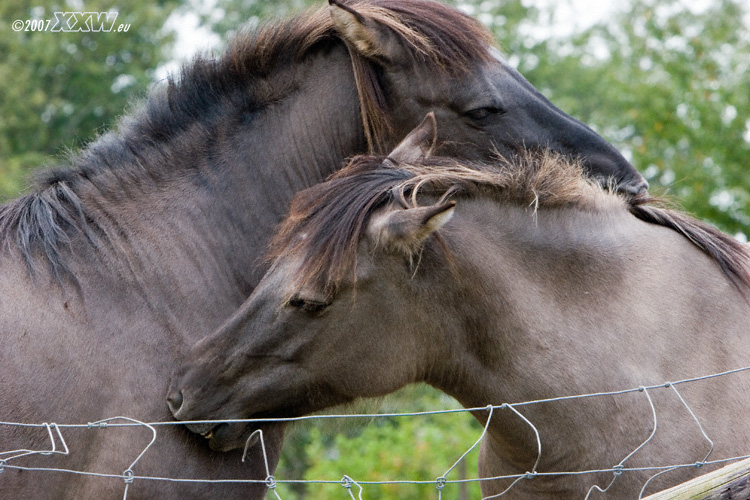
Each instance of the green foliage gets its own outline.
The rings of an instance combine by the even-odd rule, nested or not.
[[[221,34],[225,42],[242,29],[252,29],[262,22],[270,20],[283,18],[300,12],[309,7],[317,7],[325,4],[319,0],[276,0],[272,2],[265,0],[217,0],[216,9],[202,15],[202,24],[210,28],[217,33]]]
[[[750,178],[744,173],[750,150],[750,41],[748,26],[743,23],[747,10],[739,0],[727,0],[712,2],[705,11],[696,13],[678,0],[633,0],[621,14],[606,24],[594,27],[570,40],[547,40],[532,48],[534,65],[525,64],[528,58],[520,57],[520,70],[561,108],[597,129],[630,158],[651,183],[653,193],[666,192],[687,210],[731,233],[747,234],[750,217]]]
[[[14,31],[11,23],[16,20],[50,20],[54,26],[56,12],[78,11],[85,6],[54,0],[40,0],[32,2],[5,2],[0,5],[0,152],[0,199],[14,197],[23,187],[23,179],[33,168],[58,162],[57,157],[67,149],[77,149],[113,123],[134,96],[143,95],[152,78],[154,69],[165,60],[172,35],[162,31],[162,25],[174,6],[172,2],[147,2],[143,0],[123,4],[109,0],[92,0],[85,3],[86,12],[119,11],[113,32],[80,32]],[[117,26],[130,24],[130,29],[116,33]]]
[[[295,428],[287,438],[281,463],[276,472],[276,479],[302,479],[313,483],[301,485],[280,484],[279,493],[283,499],[328,498],[350,498],[340,481],[345,474],[356,481],[425,481],[429,484],[392,484],[364,485],[363,498],[388,498],[411,499],[437,498],[436,478],[444,476],[450,481],[478,477],[477,466],[478,448],[474,450],[446,475],[461,455],[468,450],[481,434],[482,428],[468,413],[456,413],[407,417],[382,417],[352,422],[348,419],[315,421]],[[406,388],[380,402],[377,413],[397,413],[407,411],[425,411],[460,407],[454,400],[422,384]],[[443,490],[446,498],[476,498],[481,497],[477,481],[464,484],[447,484]],[[357,405],[356,412],[372,413],[372,402]],[[355,484],[352,491],[357,496],[359,489]],[[326,484],[314,483],[321,480],[331,482]],[[276,498],[272,493],[268,498]]]

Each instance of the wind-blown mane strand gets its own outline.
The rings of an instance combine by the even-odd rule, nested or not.
[[[267,258],[271,261],[284,252],[301,252],[305,257],[305,263],[295,279],[299,285],[315,282],[333,290],[352,268],[359,239],[372,212],[389,201],[392,187],[410,176],[402,170],[380,168],[382,158],[368,157],[358,157],[340,175],[336,174],[329,181],[314,186],[299,193],[292,201],[289,214],[271,241]]]

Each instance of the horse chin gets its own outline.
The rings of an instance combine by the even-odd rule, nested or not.
[[[258,434],[252,435],[257,429],[248,424],[240,423],[223,423],[218,425],[210,424],[187,424],[186,426],[191,432],[203,436],[208,442],[210,448],[215,451],[224,452],[230,451],[236,449],[243,449],[253,445],[260,439]]]
[[[257,429],[248,424],[238,423],[224,423],[215,427],[202,435],[209,441],[209,445],[212,450],[222,452],[226,452],[237,449],[244,449],[257,443],[259,439],[259,435],[254,433]]]

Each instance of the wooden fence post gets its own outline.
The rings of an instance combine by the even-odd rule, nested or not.
[[[750,458],[729,465],[717,470],[684,483],[641,499],[643,500],[750,500]]]

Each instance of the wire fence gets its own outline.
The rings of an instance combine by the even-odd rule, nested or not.
[[[489,481],[508,480],[512,483],[501,493],[482,498],[486,500],[500,497],[511,491],[518,482],[539,477],[577,476],[610,473],[613,479],[605,486],[595,485],[590,488],[584,500],[596,491],[606,493],[622,474],[632,472],[647,472],[652,474],[643,486],[638,496],[640,500],[651,481],[662,474],[679,469],[698,468],[710,465],[719,465],[750,458],[750,454],[715,460],[709,460],[714,448],[714,444],[693,411],[678,390],[677,386],[750,371],[750,366],[718,373],[671,382],[614,391],[583,394],[481,407],[413,412],[353,414],[326,414],[287,418],[242,419],[153,422],[144,422],[128,417],[114,417],[84,424],[0,422],[0,426],[32,427],[46,430],[49,438],[49,449],[21,449],[0,451],[0,490],[2,490],[2,474],[6,469],[40,472],[54,472],[122,480],[124,484],[123,500],[127,500],[129,486],[136,481],[160,481],[176,483],[215,484],[229,483],[264,484],[278,500],[282,500],[276,488],[280,484],[340,484],[352,500],[362,500],[364,486],[396,484],[435,485],[438,500],[442,499],[443,490],[447,484],[478,483]],[[244,462],[250,444],[259,441],[265,464],[265,479],[207,479],[160,477],[135,474],[134,468],[157,440],[157,428],[161,426],[232,423],[256,424],[277,422],[282,423],[328,419],[365,419],[415,417],[469,412],[487,412],[487,420],[479,436],[453,464],[438,478],[427,480],[355,480],[346,474],[339,480],[325,480],[277,479],[271,474],[262,431],[257,429],[247,440],[242,458]],[[609,468],[573,471],[539,472],[537,468],[542,457],[542,442],[537,428],[519,410],[532,405],[629,394],[642,393],[649,403],[653,421],[653,429],[649,436],[618,463]],[[141,427],[151,432],[151,439],[124,472],[109,474],[58,468],[22,466],[12,463],[20,458],[31,456],[69,455],[70,451],[62,433],[68,429],[102,429],[123,427]],[[537,450],[537,458],[531,470],[524,473],[481,478],[447,479],[452,471],[482,442],[497,411],[510,410],[534,432]],[[674,392],[696,425],[708,447],[707,453],[694,462],[689,463],[642,467],[628,467],[625,463],[654,438],[658,425],[658,416],[650,392],[659,389],[669,389]]]

